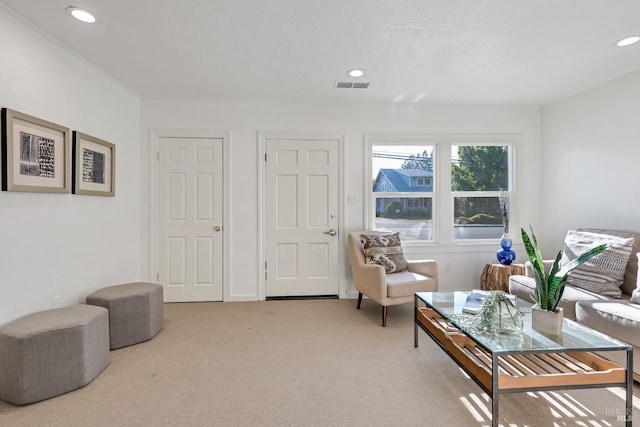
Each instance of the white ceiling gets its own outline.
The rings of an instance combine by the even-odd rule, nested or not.
[[[640,43],[626,48],[612,47],[619,38],[640,33],[640,1],[636,0],[72,0],[0,0],[0,4],[51,36],[144,98],[199,98],[308,101],[434,103],[507,103],[547,105],[636,69],[640,69]],[[93,11],[99,21],[91,26],[74,20],[64,10],[70,4]],[[335,81],[371,81],[369,89],[334,89]],[[346,70],[356,67],[367,69],[365,76],[357,80],[346,76]]]

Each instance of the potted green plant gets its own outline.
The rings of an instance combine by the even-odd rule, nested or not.
[[[584,253],[560,268],[559,264],[562,257],[562,251],[559,251],[549,272],[547,273],[538,243],[531,227],[531,240],[525,230],[521,228],[522,239],[532,268],[536,286],[534,295],[536,302],[532,310],[532,328],[554,335],[560,334],[563,321],[563,313],[562,308],[558,306],[564,292],[569,273],[593,257],[601,253],[607,248],[607,243],[597,246]]]

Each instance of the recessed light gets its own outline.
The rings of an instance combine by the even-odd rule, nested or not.
[[[364,71],[363,69],[359,69],[355,68],[357,69],[352,69],[347,71],[347,75],[351,77],[361,77],[364,75]]]
[[[619,47],[623,47],[631,45],[636,43],[640,40],[640,36],[631,36],[623,39],[617,42],[616,43],[615,45]]]
[[[92,23],[96,22],[95,16],[91,12],[72,6],[68,6],[65,10],[69,13],[75,18],[83,22],[88,23]]]

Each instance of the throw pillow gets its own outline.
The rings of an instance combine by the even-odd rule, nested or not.
[[[386,273],[395,273],[407,270],[407,262],[402,250],[400,237],[398,232],[386,235],[368,234],[361,234],[361,241],[366,262],[369,264],[375,264],[382,265],[385,269]]]
[[[560,265],[561,269],[569,262],[594,247],[604,243],[608,245],[605,251],[584,263],[569,274],[567,285],[578,287],[602,295],[619,298],[622,293],[620,287],[623,281],[626,267],[630,256],[634,238],[622,238],[616,236],[579,231],[569,230],[565,239],[562,259]]]

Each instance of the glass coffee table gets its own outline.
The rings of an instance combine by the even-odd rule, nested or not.
[[[630,345],[564,318],[563,331],[559,336],[546,335],[531,328],[530,304],[519,300],[518,307],[523,314],[524,328],[522,332],[508,335],[496,334],[482,334],[465,329],[458,315],[462,315],[467,295],[472,291],[452,291],[448,292],[415,292],[414,305],[414,346],[418,348],[418,328],[423,329],[492,399],[492,426],[498,426],[499,394],[564,389],[622,387],[626,389],[625,426],[632,426],[633,370],[633,349]],[[621,366],[603,357],[606,352],[626,352],[626,367]]]

